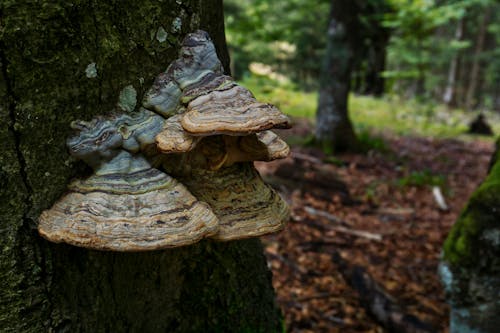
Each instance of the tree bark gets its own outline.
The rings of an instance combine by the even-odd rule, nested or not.
[[[328,30],[327,43],[323,68],[320,80],[319,99],[316,121],[316,139],[326,150],[337,151],[357,149],[358,143],[348,113],[348,96],[350,88],[350,82],[359,25],[357,19],[358,8],[356,2],[344,0],[332,0],[330,18]]]
[[[385,87],[385,80],[382,74],[384,72],[386,65],[386,57],[390,34],[387,30],[383,30],[378,33],[380,34],[373,39],[367,69],[365,79],[365,89],[364,94],[379,97],[383,95]]]
[[[386,68],[387,48],[390,38],[391,30],[382,24],[382,16],[393,11],[389,3],[383,0],[377,1],[369,1],[365,3],[363,8],[364,24],[361,24],[363,39],[367,39],[369,43],[367,55],[367,68],[365,74],[365,87],[364,94],[371,94],[378,97],[383,95],[385,87],[385,80],[382,74]]]
[[[17,1],[5,0],[0,3],[0,138],[2,145],[0,164],[0,332],[166,332],[281,331],[281,316],[275,305],[270,273],[267,267],[260,242],[256,239],[223,243],[204,241],[192,246],[175,249],[142,253],[101,252],[50,243],[38,236],[36,229],[38,215],[63,194],[70,179],[87,171],[82,163],[74,161],[66,151],[65,142],[70,130],[69,123],[76,119],[88,119],[112,111],[122,88],[132,84],[140,96],[151,86],[154,78],[174,59],[185,34],[200,28],[210,32],[226,70],[229,63],[225,42],[221,0],[114,1]]]
[[[497,332],[500,325],[500,304],[499,300],[500,290],[500,244],[499,240],[500,230],[500,212],[498,208],[500,201],[500,140],[495,143],[497,148],[490,162],[490,169],[486,178],[474,192],[451,229],[444,243],[439,271],[450,307],[450,333],[470,332],[485,333],[492,333]]]

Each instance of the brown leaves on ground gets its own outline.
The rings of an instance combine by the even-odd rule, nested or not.
[[[273,283],[277,293],[278,302],[284,312],[288,332],[384,332],[365,310],[356,291],[351,286],[341,264],[360,266],[407,312],[432,325],[442,332],[448,329],[448,309],[437,273],[440,251],[446,235],[472,192],[485,177],[493,148],[491,143],[390,136],[384,138],[389,148],[389,152],[370,152],[366,154],[345,154],[336,156],[339,160],[335,165],[322,162],[324,157],[320,151],[310,148],[293,148],[292,158],[271,163],[255,163],[259,170],[281,193],[289,202],[292,210],[292,219],[284,232],[264,238],[267,257],[273,272]],[[449,207],[447,211],[440,210],[432,193],[432,185],[439,186]],[[317,182],[316,172],[330,173],[329,178],[338,181],[327,181],[323,184]],[[295,174],[303,172],[305,180],[292,179],[280,170],[288,170]]]

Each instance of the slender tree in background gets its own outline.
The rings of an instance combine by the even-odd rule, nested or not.
[[[472,107],[479,102],[475,99],[478,85],[480,80],[479,76],[481,71],[480,67],[481,63],[481,53],[483,52],[486,36],[486,31],[491,14],[491,7],[485,7],[479,25],[479,29],[477,35],[477,39],[472,64],[472,68],[470,72],[469,83],[467,90],[465,101],[465,107],[470,110]]]
[[[359,18],[359,6],[358,1],[338,0],[332,0],[329,20],[327,44],[323,66],[323,70],[320,77],[319,100],[316,118],[316,131],[315,136],[318,143],[328,150],[340,151],[358,148],[358,142],[348,115],[348,98],[352,70],[359,44],[360,29]]]
[[[36,222],[41,211],[51,206],[64,191],[69,180],[85,171],[84,167],[69,157],[65,145],[72,119],[89,119],[112,110],[123,87],[133,85],[140,95],[151,86],[153,79],[176,57],[180,42],[187,33],[202,28],[211,34],[225,68],[229,68],[225,44],[221,0],[148,1],[67,1],[57,0],[36,2],[3,0],[0,4],[0,139],[2,146],[0,162],[0,332],[114,332],[257,331],[272,332],[281,330],[280,314],[275,305],[270,276],[259,240],[218,243],[206,241],[185,248],[141,253],[121,253],[92,251],[65,245],[52,244],[40,238],[36,231]]]
[[[456,106],[456,95],[459,64],[460,57],[460,53],[458,50],[453,56],[451,60],[448,75],[446,86],[443,96],[443,102],[450,106]],[[455,34],[455,40],[460,42],[463,38],[464,34],[464,16],[458,20],[456,29]]]

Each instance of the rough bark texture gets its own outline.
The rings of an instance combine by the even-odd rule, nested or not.
[[[497,332],[500,325],[500,259],[500,212],[498,208],[500,203],[500,154],[499,147],[500,141],[497,141],[497,150],[493,158],[489,174],[485,180],[473,194],[464,210],[450,232],[444,244],[443,257],[440,269],[441,276],[451,307],[450,332],[454,333],[471,332],[484,333]]]
[[[89,119],[98,114],[106,114],[114,109],[120,90],[131,84],[141,95],[152,83],[154,76],[161,72],[176,56],[180,42],[185,34],[199,28],[207,30],[214,40],[225,68],[229,68],[223,30],[222,0],[120,1],[17,1],[3,0],[0,4],[0,140],[2,146],[0,162],[0,332],[113,332],[260,331],[271,332],[280,330],[280,316],[275,306],[269,272],[258,240],[222,243],[206,242],[183,248],[145,253],[119,253],[91,251],[66,245],[55,245],[41,239],[36,232],[36,221],[41,211],[49,207],[65,191],[66,185],[71,178],[86,171],[83,163],[74,161],[66,152],[65,141],[70,131],[69,124],[74,119]]]
[[[338,0],[332,0],[326,52],[320,81],[319,100],[316,121],[316,139],[326,150],[339,151],[357,148],[357,140],[348,115],[347,103],[356,42],[359,25],[357,19],[358,8],[356,1]]]

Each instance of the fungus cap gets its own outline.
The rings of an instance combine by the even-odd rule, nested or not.
[[[51,207],[40,215],[38,228],[40,235],[52,242],[60,243],[62,242],[77,246],[99,250],[126,251],[138,251],[155,250],[193,244],[201,239],[215,234],[218,229],[218,221],[208,204],[199,201],[181,184],[166,174],[152,168],[128,173],[94,175],[86,180],[73,182],[69,187],[70,191]]]
[[[219,220],[220,225],[218,233],[211,237],[217,240],[224,241],[256,237],[282,230],[289,218],[289,209],[285,201],[269,186],[265,184],[251,163],[239,163],[215,171],[198,169],[193,171],[190,176],[180,178],[186,186],[198,199],[208,203]]]
[[[290,149],[287,143],[280,138],[277,134],[269,130],[242,137],[239,141],[239,148],[243,153],[254,161],[270,161],[285,158],[290,154]]]
[[[185,132],[181,125],[179,115],[176,115],[169,118],[164,122],[164,126],[162,131],[156,136],[156,141],[157,147],[161,152],[166,154],[171,153],[179,153],[191,151],[196,145],[200,138],[192,136]]]
[[[206,94],[197,97],[189,102],[184,113],[181,116],[181,123],[183,127],[189,134],[194,135],[205,136],[218,134],[233,135],[246,135],[262,131],[273,128],[289,128],[291,125],[290,119],[278,109],[272,105],[258,102],[248,90],[238,85],[235,85],[230,88],[223,90],[214,90]]]

